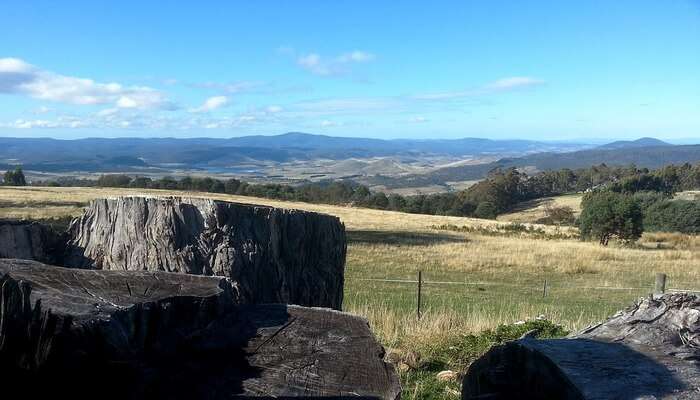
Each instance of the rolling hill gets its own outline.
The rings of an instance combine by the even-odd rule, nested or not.
[[[482,179],[493,169],[514,167],[534,171],[555,170],[565,168],[573,169],[582,168],[603,164],[621,166],[634,164],[638,167],[643,167],[654,169],[670,164],[694,163],[700,161],[700,145],[674,145],[666,144],[660,145],[655,142],[650,146],[640,146],[638,142],[614,142],[612,147],[605,146],[572,152],[543,152],[512,158],[504,158],[489,163],[470,165],[463,165],[438,169],[424,174],[416,174],[394,178],[384,177],[375,177],[373,183],[382,185],[389,188],[410,186],[414,187],[438,184],[445,184],[446,182],[463,181]]]
[[[540,151],[560,151],[583,146],[579,144],[563,144],[521,140],[496,140],[469,138],[450,140],[387,140],[362,138],[335,137],[300,133],[289,133],[275,136],[249,136],[225,139],[206,138],[186,139],[164,138],[92,138],[73,140],[61,140],[46,138],[0,138],[0,166],[23,164],[27,170],[55,172],[68,171],[102,172],[147,169],[166,170],[175,167],[183,169],[206,169],[212,167],[222,168],[241,163],[280,163],[318,159],[345,160],[354,158],[447,156],[454,157],[493,155],[520,155]]]

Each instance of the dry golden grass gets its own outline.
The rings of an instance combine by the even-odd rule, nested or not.
[[[516,234],[499,236],[438,230],[432,227],[443,225],[493,228],[504,223],[477,219],[409,214],[357,208],[287,202],[238,196],[156,190],[77,188],[15,188],[1,187],[0,192],[0,217],[46,218],[80,214],[80,204],[96,198],[133,195],[202,197],[306,210],[336,215],[346,224],[349,239],[346,278],[345,309],[368,317],[373,327],[386,343],[392,345],[405,341],[431,340],[437,336],[490,328],[499,324],[533,317],[541,314],[574,330],[601,319],[651,290],[655,272],[669,273],[671,288],[696,288],[700,278],[700,238],[677,234],[646,234],[635,248],[605,247],[572,239],[538,239]],[[413,280],[420,269],[428,282],[424,288],[424,318],[417,322],[415,316],[415,284],[410,282],[386,282],[381,280]],[[548,296],[542,297],[544,279],[548,281]],[[556,227],[541,227],[548,232],[556,232]]]
[[[298,209],[335,215],[342,219],[348,230],[363,229],[399,230],[409,232],[426,230],[433,225],[449,224],[460,225],[478,225],[489,226],[496,225],[495,221],[466,218],[442,216],[431,216],[360,208],[324,205],[273,200],[253,197],[219,194],[161,190],[109,188],[17,187],[0,187],[0,200],[28,206],[28,211],[38,205],[49,205],[53,203],[78,202],[86,203],[97,198],[105,198],[121,196],[181,196],[197,198],[208,198],[239,202]],[[7,208],[0,208],[0,217],[4,216]],[[54,216],[62,216],[61,211],[57,210]],[[74,209],[80,210],[79,206]]]
[[[700,200],[700,191],[696,190],[694,191],[686,191],[680,192],[675,195],[675,199],[684,200],[689,200],[691,201],[696,200]]]
[[[577,217],[581,211],[581,203],[582,195],[578,194],[572,195],[566,195],[551,197],[529,201],[519,204],[513,212],[503,214],[498,217],[499,221],[527,223],[538,221],[546,216],[545,211],[547,207],[570,207]]]

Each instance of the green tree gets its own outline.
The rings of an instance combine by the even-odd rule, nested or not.
[[[128,187],[133,179],[127,175],[119,174],[107,174],[105,175],[101,175],[97,180],[96,184],[100,187]]]
[[[371,194],[368,187],[360,185],[356,188],[353,195],[352,196],[351,201],[361,205],[366,203],[367,199],[371,196]]]
[[[474,212],[474,216],[478,218],[491,219],[495,219],[498,213],[498,210],[494,204],[490,202],[486,201],[478,204]]]
[[[606,245],[612,237],[617,237],[622,240],[629,241],[638,239],[643,231],[643,216],[641,208],[637,201],[631,196],[609,191],[591,192],[584,196],[582,203],[582,212],[580,218],[579,225],[582,238],[589,240],[594,239],[599,240],[599,244]]]
[[[25,186],[27,185],[25,177],[22,168],[18,166],[13,171],[9,170],[5,172],[4,177],[4,184],[10,186]]]
[[[406,205],[406,201],[404,197],[400,195],[393,193],[388,196],[388,209],[393,210],[397,210],[402,211],[405,209]]]
[[[386,209],[387,208],[389,204],[389,200],[385,193],[381,192],[376,192],[378,193],[373,194],[370,199],[369,201],[369,205],[374,208],[382,209]]]
[[[152,180],[151,178],[145,177],[136,177],[131,181],[130,186],[136,188],[146,188],[150,187]]]
[[[680,232],[691,234],[696,234],[700,233],[700,202],[696,201],[680,200],[661,200],[652,204],[644,210],[644,223],[645,229],[652,231],[657,231]]]

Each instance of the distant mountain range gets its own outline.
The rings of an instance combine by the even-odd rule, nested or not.
[[[279,163],[320,159],[343,160],[354,158],[446,156],[456,157],[501,156],[519,155],[544,151],[562,151],[585,147],[581,144],[540,142],[524,140],[495,140],[472,138],[449,140],[389,140],[324,136],[301,133],[288,133],[275,136],[250,136],[226,139],[203,138],[189,139],[159,138],[117,138],[111,139],[93,138],[74,140],[61,140],[45,138],[0,138],[0,165],[22,164],[29,170],[57,172],[68,171],[136,171],[144,169],[151,170],[224,168],[241,163]]]
[[[289,133],[275,136],[250,136],[226,139],[204,138],[183,139],[167,138],[132,138],[61,140],[45,138],[0,138],[0,170],[22,164],[26,170],[51,173],[110,172],[168,174],[173,171],[229,172],[235,174],[241,171],[263,177],[276,176],[283,168],[277,166],[302,165],[292,180],[305,180],[304,176],[327,178],[361,176],[364,183],[389,187],[418,187],[481,179],[494,168],[516,167],[534,171],[568,168],[581,168],[604,163],[611,165],[636,165],[640,167],[657,168],[667,164],[700,161],[700,145],[673,145],[654,138],[643,138],[632,141],[616,141],[597,147],[584,143],[546,142],[523,140],[494,140],[477,138],[412,140],[408,139],[387,140],[364,138],[335,137],[300,133]]]
[[[646,147],[672,146],[672,144],[653,138],[645,137],[636,140],[630,141],[617,141],[606,144],[598,147],[598,149],[610,150]]]
[[[593,148],[570,152],[546,152],[531,154],[513,158],[504,158],[488,163],[441,168],[424,174],[417,174],[389,179],[382,177],[375,178],[373,184],[379,184],[389,187],[416,187],[432,185],[441,185],[447,182],[475,180],[482,179],[493,169],[514,167],[534,171],[555,170],[565,168],[573,169],[582,168],[603,164],[623,166],[633,164],[640,168],[644,167],[652,169],[659,168],[669,164],[695,163],[700,161],[700,145],[673,145],[654,138],[644,138],[633,141],[618,141]]]

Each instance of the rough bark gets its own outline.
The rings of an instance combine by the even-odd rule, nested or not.
[[[8,389],[17,390],[21,398],[195,399],[268,398],[333,398],[398,399],[400,390],[394,369],[383,361],[383,350],[373,338],[366,320],[333,310],[281,305],[238,305],[227,279],[161,272],[80,270],[48,266],[33,261],[0,259],[0,373]]]
[[[52,264],[56,264],[61,262],[61,255],[65,246],[65,237],[54,230],[50,227],[37,222],[13,220],[0,220],[0,258],[12,258],[29,259]]]
[[[340,309],[342,304],[346,244],[344,225],[335,217],[309,212],[202,199],[129,197],[93,201],[83,216],[73,222],[69,231],[71,252],[64,262],[66,266],[111,270],[138,271],[163,271],[231,277],[237,286],[243,303],[284,303]]]
[[[700,397],[700,297],[688,294],[671,294],[653,298],[646,298],[602,323],[588,328],[565,339],[538,340],[526,338],[495,347],[470,366],[464,379],[462,395],[463,399],[503,399],[512,398],[535,399],[579,399],[583,400],[602,399],[696,399]]]

